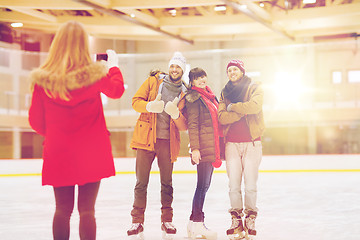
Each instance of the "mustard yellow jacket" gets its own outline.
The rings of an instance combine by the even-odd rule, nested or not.
[[[263,97],[264,93],[260,82],[251,82],[244,98],[248,100],[247,101],[235,103],[232,104],[230,113],[227,111],[227,107],[230,103],[229,99],[224,98],[223,94],[221,94],[218,111],[219,122],[224,126],[223,131],[225,138],[230,127],[233,122],[239,121],[242,117],[246,117],[246,119],[250,132],[252,140],[253,140],[263,135],[265,129],[264,118],[262,109],[263,103]]]
[[[139,117],[136,124],[131,142],[130,147],[134,149],[142,149],[152,151],[154,151],[154,145],[156,141],[156,128],[157,120],[156,113],[147,112],[146,107],[147,103],[154,100],[158,94],[159,89],[160,85],[163,81],[163,79],[160,75],[162,73],[158,73],[154,76],[148,77],[135,94],[132,99],[132,106],[134,110],[140,113]],[[180,149],[180,135],[179,131],[183,131],[187,130],[186,119],[182,112],[185,106],[185,98],[184,100],[185,93],[181,91],[180,100],[178,106],[180,113],[179,118],[170,120],[170,142],[171,162],[176,162]]]

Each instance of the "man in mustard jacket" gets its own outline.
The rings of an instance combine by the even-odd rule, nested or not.
[[[131,212],[132,220],[132,226],[127,232],[128,236],[140,234],[143,235],[144,214],[146,207],[147,189],[151,167],[156,155],[160,172],[161,190],[161,229],[166,234],[176,234],[176,229],[172,223],[173,213],[172,205],[173,197],[172,177],[173,165],[177,158],[180,148],[180,135],[179,131],[187,130],[186,120],[182,113],[185,101],[182,100],[185,94],[186,87],[182,79],[186,66],[186,60],[180,52],[175,52],[169,63],[169,74],[159,73],[151,74],[140,87],[132,99],[132,105],[134,110],[141,113],[136,124],[130,147],[137,150],[136,155],[136,176],[137,180],[134,191],[134,199],[133,208]]]
[[[229,209],[232,219],[232,225],[227,231],[227,235],[231,238],[235,236],[240,237],[247,235],[248,239],[252,239],[256,238],[255,221],[258,211],[256,204],[257,196],[257,183],[259,166],[262,158],[262,147],[261,138],[265,128],[262,108],[263,104],[263,97],[264,93],[260,82],[252,81],[245,73],[244,62],[235,59],[230,61],[227,66],[227,75],[229,80],[223,89],[221,95],[218,111],[219,122],[223,125],[223,131],[226,143],[225,152],[227,174],[229,179],[229,193],[231,208]],[[242,179],[244,179],[244,202],[242,198]],[[244,214],[246,214],[243,225],[242,218]]]

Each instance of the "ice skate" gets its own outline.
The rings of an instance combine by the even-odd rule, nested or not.
[[[255,224],[256,214],[250,214],[246,216],[245,221],[245,225],[246,239],[253,240],[257,239],[256,238],[256,233],[257,233],[255,229]]]
[[[204,222],[194,222],[192,223],[191,239],[199,239],[197,238],[204,239],[213,240],[217,239],[217,234],[216,232],[209,229],[205,226]]]
[[[241,216],[237,211],[232,211],[230,212],[232,219],[232,224],[230,228],[228,229],[226,233],[230,240],[236,240],[245,239],[245,234]]]
[[[143,230],[144,231],[143,223],[133,223],[130,228],[127,232],[127,235],[130,237],[127,239],[134,240],[143,240],[144,238]]]
[[[187,225],[187,232],[188,238],[192,239],[191,238],[192,229],[193,225],[193,221],[191,220],[190,219]]]
[[[162,239],[167,240],[171,240],[173,239],[175,235],[177,230],[176,229],[172,222],[162,222],[161,226],[162,234]]]

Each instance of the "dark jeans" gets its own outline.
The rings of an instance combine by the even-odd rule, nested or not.
[[[78,209],[80,217],[79,233],[81,240],[95,240],[96,238],[95,204],[100,184],[100,180],[99,182],[85,184],[85,185],[78,186]],[[67,186],[65,187],[54,187],[55,200],[56,204],[56,210],[54,215],[53,224],[53,234],[54,240],[65,240],[69,239],[70,233],[70,218],[73,211],[74,205],[74,198],[75,186]]]
[[[144,223],[144,213],[146,208],[147,196],[147,190],[151,167],[156,155],[158,161],[158,165],[160,173],[161,189],[161,222],[171,222],[173,217],[173,208],[172,210],[173,194],[172,179],[173,163],[171,163],[170,154],[170,141],[165,139],[157,139],[154,152],[140,149],[137,150],[136,159],[136,176],[137,180],[134,191],[134,199],[133,208],[131,212],[132,220],[133,223]]]
[[[210,186],[211,182],[211,180],[214,168],[211,162],[200,162],[197,166],[197,185],[195,193],[193,198],[192,211],[190,218],[190,220],[194,221],[195,222],[203,222],[204,220],[204,215],[203,208],[206,194]]]

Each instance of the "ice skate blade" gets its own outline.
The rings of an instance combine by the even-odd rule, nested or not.
[[[129,240],[142,240],[146,239],[144,238],[144,234],[145,233],[141,232],[140,233],[128,236],[127,240],[128,239]]]
[[[208,236],[199,234],[197,235],[191,234],[191,236],[189,236],[189,239],[196,240],[201,239],[212,240],[216,240],[217,238],[217,234],[213,236]]]
[[[173,240],[175,236],[175,234],[166,233],[165,231],[162,231],[162,240]]]
[[[252,235],[246,234],[244,239],[249,240],[256,240],[256,236]]]
[[[247,229],[245,227],[245,239],[248,240],[256,240],[256,235],[250,235]]]
[[[228,238],[231,240],[241,240],[246,239],[246,236],[245,235],[241,233],[237,233],[237,234],[228,235]]]

